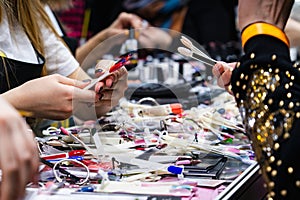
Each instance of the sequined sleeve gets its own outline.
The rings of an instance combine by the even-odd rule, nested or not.
[[[300,196],[300,100],[300,69],[299,64],[290,62],[288,46],[284,43],[276,38],[264,35],[260,35],[252,38],[247,42],[244,48],[245,53],[233,72],[231,80],[232,89],[243,119],[247,133],[252,140],[252,144],[256,154],[256,158],[261,167],[261,172],[265,180],[269,199],[298,199]]]

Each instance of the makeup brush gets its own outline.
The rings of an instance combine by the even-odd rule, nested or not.
[[[210,58],[207,54],[203,52],[204,50],[205,52],[204,48],[203,51],[201,51],[201,50],[194,46],[192,42],[186,37],[185,36],[181,36],[181,37],[180,41],[189,49],[196,54],[200,55],[204,57]]]
[[[216,61],[208,57],[193,53],[193,51],[191,51],[191,50],[184,47],[178,47],[178,49],[177,49],[179,53],[183,55],[194,59],[204,63],[205,64],[206,64],[213,67],[216,63]]]

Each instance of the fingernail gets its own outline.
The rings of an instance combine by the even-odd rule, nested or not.
[[[95,72],[96,73],[102,73],[103,71],[103,69],[99,68],[100,69],[96,69]]]
[[[102,100],[104,95],[105,94],[100,94],[99,100]]]
[[[103,89],[103,87],[101,86],[98,91],[98,94],[100,94]]]
[[[86,83],[88,82],[91,82],[91,79],[85,79],[81,81]]]
[[[87,104],[89,108],[90,107],[91,107],[95,104],[93,103],[89,103]]]

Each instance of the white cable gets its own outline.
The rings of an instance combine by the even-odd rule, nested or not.
[[[78,161],[73,159],[63,159],[59,161],[55,163],[55,164],[52,170],[53,170],[54,175],[57,181],[59,182],[63,182],[63,179],[60,178],[57,172],[58,170],[57,171],[55,170],[61,163],[66,162],[64,161],[74,162],[84,167],[87,172],[86,178],[82,181],[76,184],[82,185],[89,181],[90,176],[90,172],[87,166],[81,162]]]

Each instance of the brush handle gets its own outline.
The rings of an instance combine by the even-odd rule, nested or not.
[[[206,57],[200,56],[202,55],[194,54],[191,56],[190,57],[192,58],[199,61],[212,67],[216,64],[216,61],[213,60]]]

